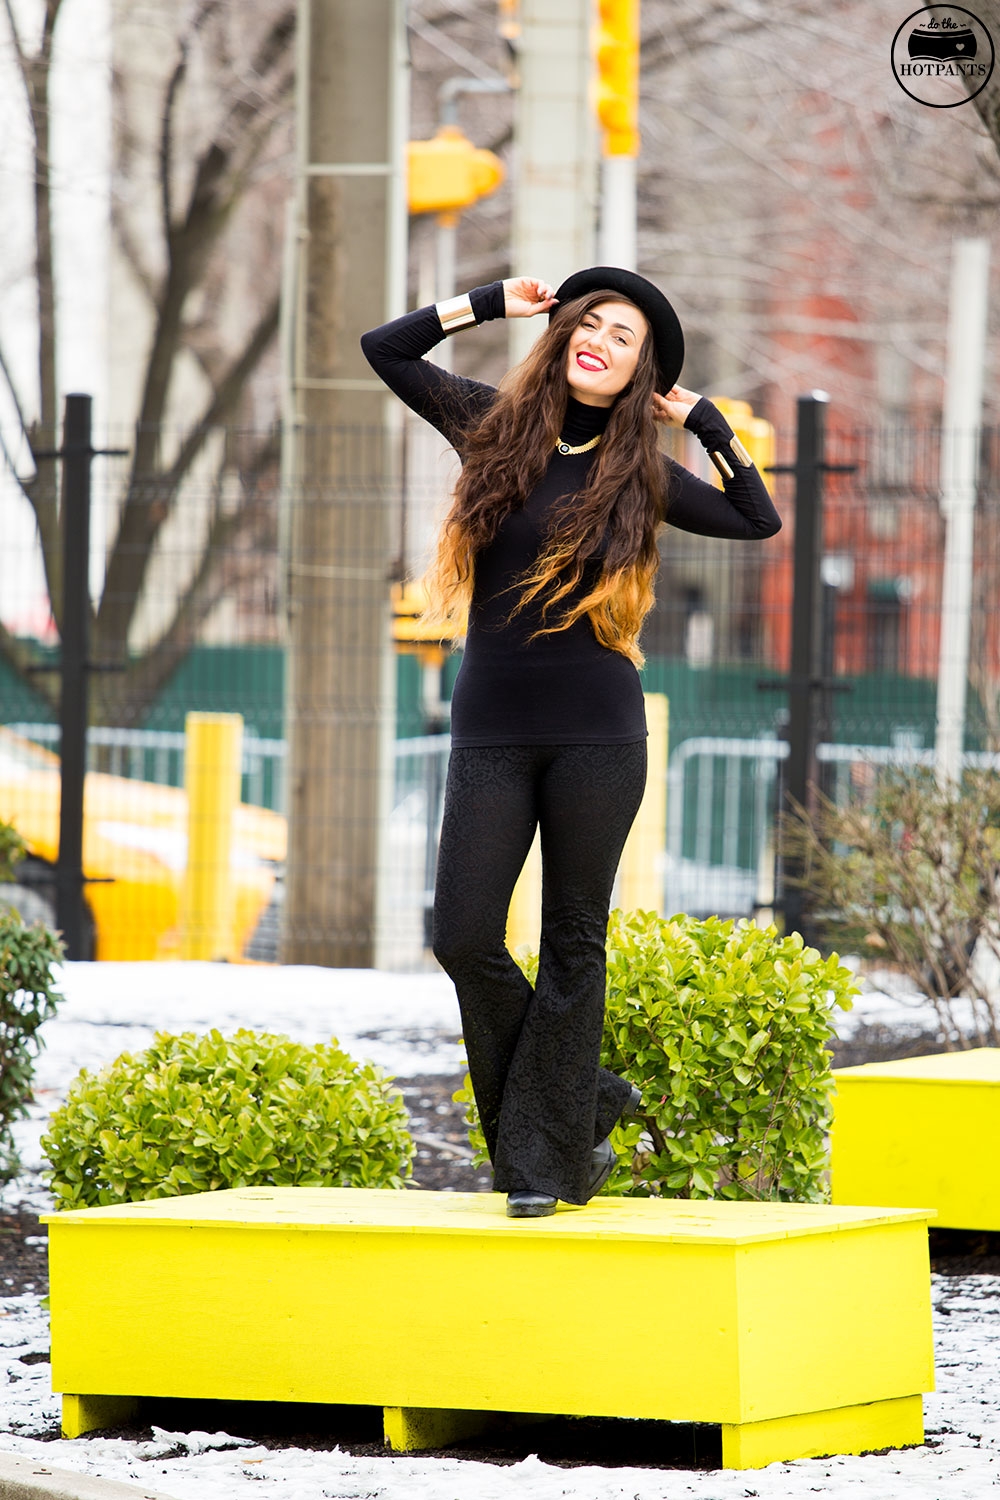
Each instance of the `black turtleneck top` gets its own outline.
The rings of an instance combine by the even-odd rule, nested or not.
[[[598,449],[575,455],[554,453],[547,470],[525,502],[503,520],[493,541],[477,555],[464,658],[452,696],[452,746],[634,742],[646,735],[642,689],[637,669],[627,657],[600,644],[586,615],[568,629],[529,640],[542,623],[539,600],[510,617],[517,594],[512,585],[533,565],[543,544],[552,508],[559,499],[583,488]],[[462,435],[494,400],[495,388],[445,371],[422,358],[444,337],[436,311],[431,305],[364,334],[361,347],[373,368],[394,393],[441,432],[460,452]],[[721,491],[665,456],[668,478],[666,523],[693,533],[721,538],[762,539],[776,534],[781,523],[757,470],[739,463],[728,444],[734,433],[717,408],[702,396],[684,422],[708,450],[723,452],[734,474]],[[569,396],[561,437],[572,447],[580,446],[604,430],[611,408],[588,406]],[[478,323],[504,315],[503,285],[499,281],[469,294]],[[564,607],[591,590],[602,568],[599,556],[587,565],[577,591],[567,597]]]

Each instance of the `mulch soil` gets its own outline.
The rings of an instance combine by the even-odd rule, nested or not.
[[[48,1291],[47,1234],[36,1214],[21,1210],[0,1210],[0,1297],[14,1296],[29,1292],[46,1295]]]
[[[621,1466],[624,1453],[633,1467],[697,1469],[718,1467],[721,1460],[720,1429],[711,1426],[602,1419],[553,1418],[528,1425],[517,1425],[437,1451],[441,1455],[504,1465],[517,1463],[530,1453],[555,1466]],[[100,1434],[138,1441],[152,1439],[152,1425],[168,1431],[222,1431],[251,1438],[268,1449],[296,1447],[320,1452],[338,1448],[359,1457],[388,1455],[381,1433],[381,1409],[262,1403],[164,1401],[145,1401],[138,1419]],[[429,1191],[490,1191],[491,1177],[488,1168],[473,1166],[462,1106],[451,1099],[464,1078],[429,1074],[400,1080],[417,1150],[413,1171],[413,1187]],[[0,1296],[48,1292],[46,1232],[33,1212],[0,1209]],[[932,1269],[945,1276],[1000,1275],[1000,1233],[930,1229]],[[834,1066],[848,1066],[944,1050],[930,1033],[902,1036],[890,1027],[866,1026],[835,1047]],[[28,1357],[37,1363],[48,1357],[37,1353]]]

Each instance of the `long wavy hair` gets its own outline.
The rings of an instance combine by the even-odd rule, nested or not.
[[[659,562],[656,537],[667,499],[665,469],[658,449],[651,400],[658,381],[653,335],[646,333],[632,380],[616,398],[586,487],[556,502],[545,542],[533,567],[517,580],[511,618],[537,599],[543,624],[530,638],[564,631],[586,614],[600,643],[642,665],[639,632],[654,601],[653,581]],[[565,372],[569,339],[587,312],[603,302],[630,300],[611,290],[598,290],[560,306],[526,358],[505,377],[491,406],[460,443],[462,470],[427,579],[429,603],[424,619],[462,635],[474,586],[476,555],[494,539],[504,518],[523,504],[548,467],[565,415],[569,390]],[[600,560],[600,572],[585,595],[558,609],[578,588],[588,564]]]

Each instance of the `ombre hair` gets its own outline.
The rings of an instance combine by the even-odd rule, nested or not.
[[[587,614],[599,643],[643,665],[638,635],[654,600],[653,583],[659,560],[655,537],[666,510],[667,472],[659,451],[651,398],[658,385],[653,335],[647,330],[632,380],[615,399],[586,487],[556,503],[546,541],[533,567],[516,582],[520,593],[511,610],[512,617],[538,599],[544,624],[530,638],[563,631]],[[463,465],[427,581],[430,602],[424,620],[447,627],[449,635],[463,634],[474,585],[476,555],[494,539],[503,520],[526,500],[547,469],[564,419],[569,391],[565,370],[569,339],[586,314],[601,303],[630,301],[612,290],[598,290],[560,307],[525,359],[505,377],[491,406],[459,443]],[[560,611],[559,606],[573,593],[591,561],[600,561],[600,574],[586,595]]]

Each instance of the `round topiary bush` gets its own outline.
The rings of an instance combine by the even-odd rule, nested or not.
[[[827,1042],[835,1032],[834,1011],[850,1008],[858,987],[836,954],[825,959],[796,934],[781,939],[773,926],[762,930],[753,923],[613,911],[607,929],[607,1004],[601,1062],[639,1087],[644,1102],[641,1118],[619,1126],[611,1136],[621,1163],[603,1191],[609,1193],[675,1197],[821,1201],[827,1196],[827,1134],[833,1085]],[[486,1158],[469,1081],[455,1098],[466,1104],[472,1142]],[[519,959],[530,980],[537,971],[537,954],[522,953]]]
[[[84,1069],[72,1083],[66,1103],[54,1113],[41,1145],[50,1164],[49,1183],[59,1208],[78,1208],[254,1185],[335,1186],[402,1188],[410,1174],[413,1150],[403,1098],[379,1068],[357,1062],[335,1044],[301,1045],[284,1036],[242,1030],[228,1038],[213,1030],[208,1035],[159,1033],[145,1052],[123,1055],[96,1074]]]

